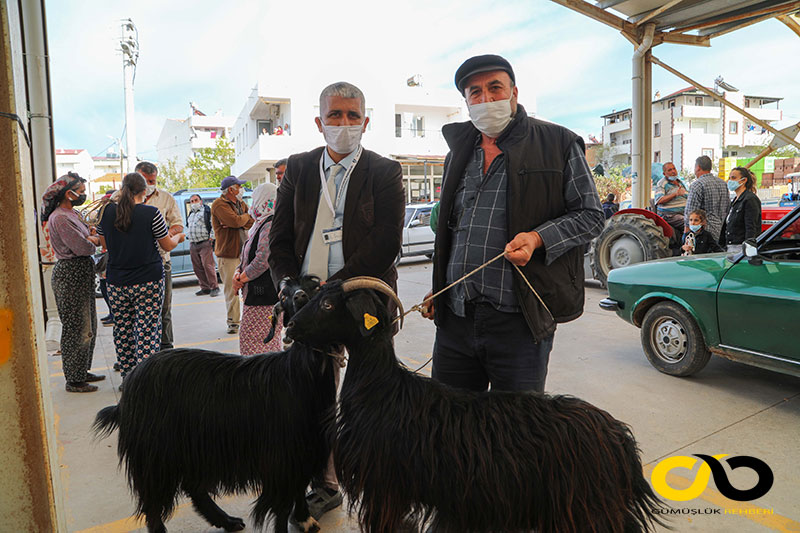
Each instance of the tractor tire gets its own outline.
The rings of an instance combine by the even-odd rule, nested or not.
[[[613,216],[607,220],[604,228],[600,234],[592,243],[590,255],[590,262],[593,277],[606,287],[608,274],[612,269],[630,265],[641,262],[668,257],[672,255],[669,245],[669,239],[664,234],[661,228],[652,220],[640,214],[625,213]]]

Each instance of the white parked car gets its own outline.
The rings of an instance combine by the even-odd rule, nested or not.
[[[400,257],[407,257],[412,256],[425,255],[429,258],[433,256],[435,235],[430,226],[431,212],[436,203],[419,203],[406,205],[403,235],[403,239]]]

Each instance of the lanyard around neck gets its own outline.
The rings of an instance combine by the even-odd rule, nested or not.
[[[363,149],[360,144],[355,155],[344,175],[336,195],[335,204],[334,203],[330,196],[325,175],[324,166],[324,159],[325,153],[322,154],[320,160],[320,168],[321,190],[323,196],[334,218],[336,217],[336,211],[335,206],[338,206],[340,203],[350,177],[358,162],[362,153]]]

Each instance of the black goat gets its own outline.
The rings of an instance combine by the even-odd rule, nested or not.
[[[145,517],[150,533],[166,532],[164,521],[171,516],[180,491],[190,497],[197,512],[213,525],[229,531],[239,531],[246,526],[240,518],[231,517],[216,505],[211,496],[224,493],[258,492],[251,516],[259,529],[270,515],[275,514],[275,531],[285,533],[290,512],[294,506],[294,518],[306,533],[319,527],[309,512],[304,492],[313,477],[322,477],[330,452],[330,445],[325,436],[325,420],[330,418],[335,404],[333,361],[328,355],[297,342],[289,350],[246,357],[194,349],[165,350],[142,362],[126,377],[124,391],[118,405],[102,409],[95,418],[94,431],[104,437],[119,428],[118,454],[126,469],[130,488],[137,497],[136,515]]]
[[[284,328],[295,313],[307,303],[319,291],[320,285],[320,278],[316,276],[302,276],[298,279],[292,279],[282,282],[279,293],[279,301],[274,305],[271,321],[271,328],[263,343],[266,344],[270,342],[274,336],[278,319],[282,314],[284,321]],[[290,339],[284,339],[285,344],[292,340]]]
[[[339,479],[350,500],[350,511],[357,510],[362,532],[393,533],[406,518],[422,527],[430,524],[437,533],[536,531],[540,533],[634,532],[651,530],[661,504],[644,478],[637,445],[628,426],[592,405],[575,397],[503,392],[477,393],[457,390],[414,374],[397,362],[392,344],[390,319],[385,306],[372,290],[360,290],[371,283],[346,281],[324,285],[318,295],[289,322],[287,335],[313,346],[342,342],[349,352],[349,364],[340,395],[339,413],[335,424],[334,458]],[[373,281],[371,287],[387,294],[392,290]]]

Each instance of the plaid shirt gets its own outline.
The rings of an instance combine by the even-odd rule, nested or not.
[[[446,282],[450,284],[503,251],[508,241],[506,210],[507,176],[504,155],[500,154],[492,161],[485,176],[482,171],[485,155],[479,144],[479,136],[475,150],[466,167],[465,172],[455,193],[453,212],[453,244],[447,267]],[[501,312],[520,312],[516,296],[513,291],[512,265],[504,259],[500,259],[452,288],[450,292],[449,306],[457,316],[465,317],[465,302],[488,302]]]
[[[479,147],[480,137],[476,141],[475,151],[469,162],[455,195],[451,227],[453,234],[453,243],[447,267],[446,280],[449,284],[502,252],[512,236],[508,236],[506,212],[507,177],[505,160],[503,154],[497,156],[483,177],[484,151]],[[543,241],[546,253],[546,264],[550,264],[569,249],[586,244],[602,230],[604,217],[591,173],[583,151],[577,142],[570,147],[569,159],[564,170],[564,200],[567,213],[536,228]],[[464,308],[465,302],[489,302],[499,311],[520,312],[519,304],[513,289],[513,268],[507,260],[500,259],[451,289],[448,304],[456,315],[465,317]]]
[[[213,238],[213,228],[211,232],[206,228],[204,207],[196,211],[191,211],[188,216],[187,222],[188,228],[188,232],[187,236],[190,243],[201,243]]]
[[[707,220],[707,228],[715,240],[719,240],[723,224],[730,207],[730,196],[725,182],[708,172],[693,181],[690,187],[684,217],[685,228],[689,227],[688,217],[690,213],[698,209],[706,210]]]

